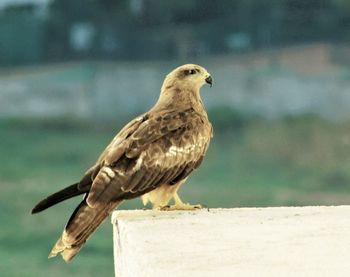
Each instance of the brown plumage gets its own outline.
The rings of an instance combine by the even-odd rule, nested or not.
[[[84,199],[72,214],[61,236],[53,247],[49,257],[53,257],[60,253],[65,261],[70,261],[77,253],[89,237],[109,214],[124,200],[141,196],[144,204],[150,201],[156,209],[193,209],[201,206],[182,203],[176,191],[186,179],[190,173],[200,165],[207,150],[212,133],[212,128],[200,97],[200,88],[206,83],[212,84],[212,80],[208,72],[198,65],[188,64],[179,67],[174,70],[165,78],[159,99],[151,110],[128,123],[115,137],[98,159],[94,166],[85,173],[81,181],[62,190],[48,197],[40,202],[33,208],[32,213],[37,213],[66,199],[85,193]],[[175,205],[167,206],[172,197],[175,201]]]

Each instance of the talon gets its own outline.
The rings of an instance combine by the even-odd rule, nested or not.
[[[161,211],[166,211],[170,210],[171,206],[169,205],[164,205],[166,206],[161,206],[157,208]]]
[[[170,207],[170,205],[166,205],[162,206],[161,205],[155,206],[155,204],[152,208],[152,210],[159,211],[165,211],[169,209]]]
[[[197,205],[193,205],[186,203],[177,203],[174,205],[161,207],[160,210],[163,211],[167,211],[184,210],[193,210],[202,209],[202,205],[198,204]]]
[[[175,203],[174,205],[168,206],[164,209],[163,207],[161,210],[173,211],[174,210],[194,210],[201,209],[206,206],[202,206],[201,204],[192,205],[188,203],[183,203],[181,199],[180,198],[176,192],[173,197],[174,197]]]

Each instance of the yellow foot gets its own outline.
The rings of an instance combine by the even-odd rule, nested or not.
[[[174,205],[169,205],[161,207],[160,208],[161,211],[167,211],[184,210],[193,210],[202,209],[203,207],[203,206],[199,204],[193,205],[186,203],[177,203]]]

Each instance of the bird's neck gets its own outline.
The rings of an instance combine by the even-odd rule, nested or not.
[[[192,108],[199,112],[204,110],[203,104],[200,97],[199,89],[187,90],[179,89],[181,88],[171,87],[173,88],[168,88],[164,90],[162,89],[160,96],[157,102],[153,108],[153,110],[162,110],[166,109],[177,110],[184,110],[190,108]]]

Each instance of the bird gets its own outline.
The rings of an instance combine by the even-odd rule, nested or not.
[[[59,253],[67,263],[72,260],[101,223],[125,200],[141,197],[143,204],[151,203],[154,210],[191,210],[203,208],[200,204],[194,205],[182,202],[177,192],[191,173],[200,166],[207,151],[210,141],[213,136],[213,129],[200,96],[200,90],[203,85],[208,84],[212,87],[213,79],[204,67],[194,64],[186,64],[176,68],[166,76],[160,90],[160,95],[154,106],[147,112],[130,121],[112,140],[99,157],[94,165],[86,171],[81,180],[47,197],[34,206],[31,213],[36,214],[60,202],[79,195],[83,195],[83,199],[71,215],[62,233],[49,254],[49,258],[55,257]],[[168,205],[171,200],[175,200],[173,205]]]

